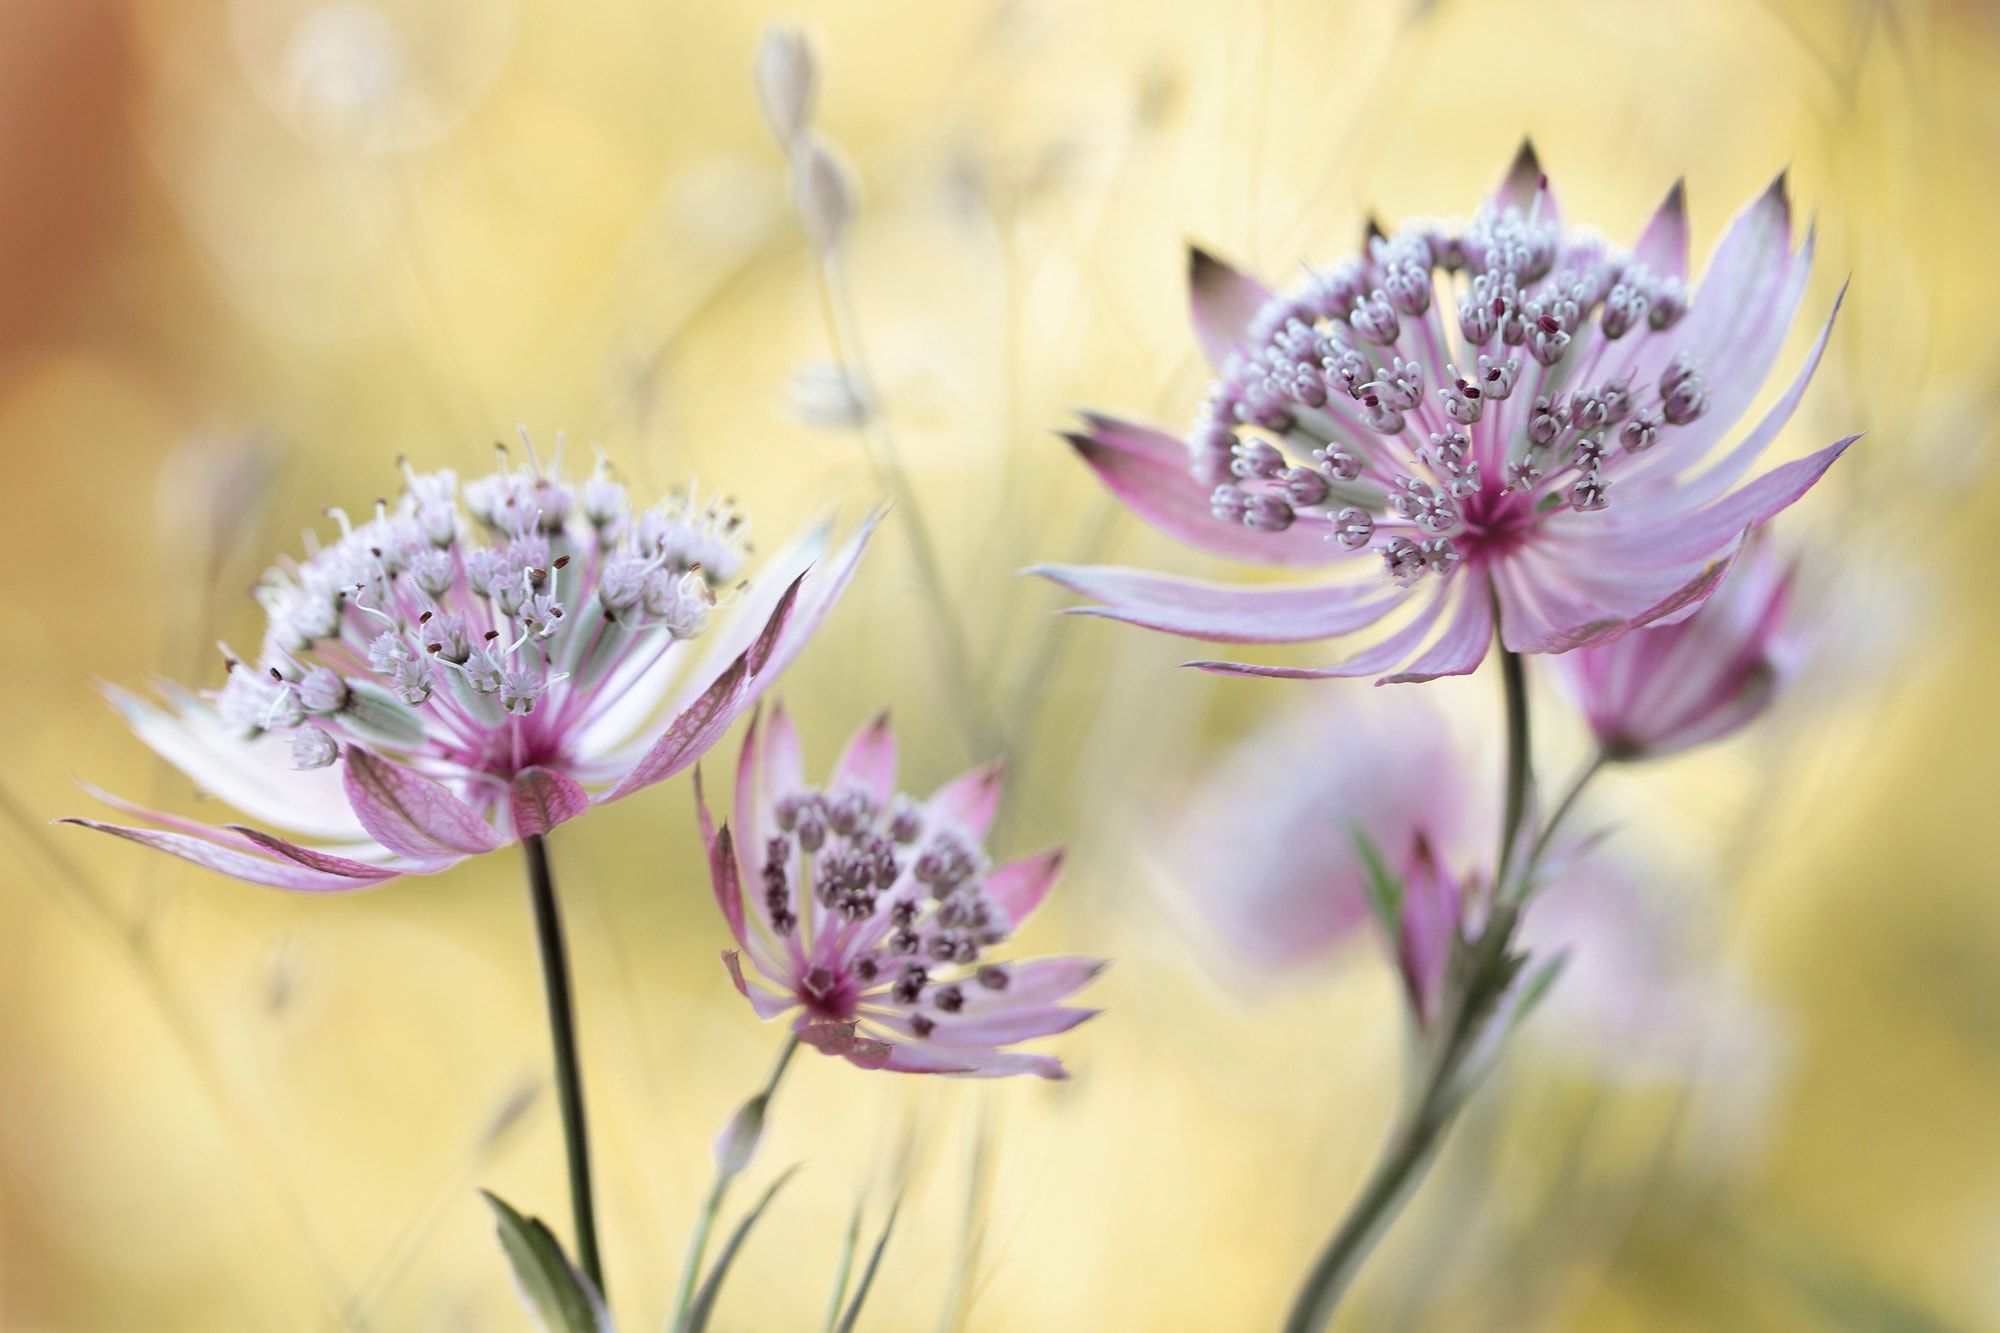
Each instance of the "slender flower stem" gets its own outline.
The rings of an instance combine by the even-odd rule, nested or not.
[[[1512,850],[1519,837],[1533,780],[1529,710],[1521,657],[1502,649],[1501,660],[1506,719],[1505,807],[1495,894],[1489,914],[1477,935],[1459,942],[1436,1026],[1428,1032],[1423,1070],[1371,1176],[1315,1262],[1285,1323],[1285,1333],[1321,1333],[1356,1275],[1420,1181],[1468,1092],[1464,1072],[1514,974],[1510,948],[1519,916],[1519,905],[1497,891],[1506,882]]]
[[[899,508],[922,590],[934,617],[936,633],[952,688],[957,692],[968,741],[977,752],[997,747],[998,735],[981,698],[965,629],[945,580],[935,541],[904,467],[896,440],[883,417],[880,393],[870,369],[838,250],[822,253],[817,268],[821,300],[833,352],[843,371],[856,382],[867,405],[860,429],[868,458],[878,480]]]
[[[677,1287],[670,1329],[677,1333],[685,1329],[708,1242],[728,1187],[740,1169],[732,1170],[720,1165],[706,1197],[690,1238],[689,1246]],[[764,1087],[750,1102],[758,1106],[759,1121],[768,1114],[769,1105],[799,1044],[797,1033],[789,1033]]]
[[[1520,654],[1502,648],[1500,654],[1505,700],[1507,743],[1507,765],[1505,777],[1505,807],[1495,885],[1506,885],[1532,782],[1531,731],[1523,661]]]
[[[1527,863],[1524,867],[1517,899],[1526,897],[1528,878],[1543,859],[1559,827],[1563,823],[1585,788],[1610,760],[1608,753],[1600,747],[1577,776],[1542,828],[1533,846]]]
[[[564,933],[545,840],[538,834],[522,838],[542,966],[567,1160],[578,1266],[603,1295],[604,1285],[596,1229],[581,1071],[575,1032],[574,1006]]]

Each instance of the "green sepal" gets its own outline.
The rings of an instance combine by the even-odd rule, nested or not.
[[[795,1165],[784,1172],[770,1185],[755,1205],[737,1225],[702,1285],[676,1333],[704,1333],[729,1269],[751,1230],[779,1190],[799,1168]]]
[[[1364,889],[1370,906],[1393,957],[1401,948],[1403,904],[1406,890],[1403,880],[1390,869],[1379,847],[1368,833],[1357,824],[1349,823],[1349,835],[1364,863]]]
[[[539,1218],[525,1217],[492,1192],[480,1190],[495,1217],[497,1232],[512,1269],[521,1302],[541,1333],[614,1333],[606,1306],[592,1283],[570,1263],[558,1240]]]
[[[349,699],[339,716],[341,723],[365,739],[397,748],[409,749],[421,745],[426,735],[422,718],[399,698],[380,686],[366,680],[348,680]]]
[[[891,1209],[856,1288],[851,1302],[836,1328],[835,1333],[852,1333],[877,1273],[900,1210],[900,1197]]]

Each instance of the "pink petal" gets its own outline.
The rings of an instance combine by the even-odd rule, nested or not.
[[[1155,429],[1094,414],[1084,414],[1088,432],[1065,434],[1069,443],[1115,495],[1156,529],[1175,539],[1213,554],[1250,563],[1278,566],[1314,566],[1328,563],[1344,554],[1324,539],[1328,529],[1304,522],[1278,533],[1256,532],[1238,523],[1216,519],[1209,506],[1212,489],[1199,484],[1190,473],[1187,450],[1182,442]]]
[[[746,944],[746,927],[739,864],[731,831],[726,824],[712,838],[709,845],[711,883],[719,907],[738,945]],[[705,805],[700,809],[704,826],[709,822]]]
[[[869,793],[879,807],[886,807],[894,796],[897,766],[897,744],[889,713],[886,709],[852,738],[835,767],[832,784],[834,790],[852,784]]]
[[[257,820],[316,839],[353,842],[366,836],[341,793],[339,777],[329,770],[297,770],[292,763],[289,738],[269,733],[246,741],[230,733],[207,702],[179,687],[163,686],[176,710],[172,714],[113,685],[99,687],[141,741],[188,777],[196,786]]]
[[[1662,569],[1711,557],[1748,529],[1762,524],[1803,496],[1858,436],[1850,435],[1815,453],[1777,467],[1720,500],[1692,512],[1658,516],[1629,532],[1599,531],[1577,525],[1567,536],[1579,553],[1617,560],[1634,559]]]
[[[1634,246],[1634,257],[1649,269],[1654,276],[1686,279],[1689,237],[1685,203],[1685,181],[1677,179],[1651,221]]]
[[[438,783],[351,744],[345,748],[344,785],[350,805],[365,829],[386,848],[417,860],[445,862],[493,850],[508,841],[470,807]]]
[[[884,1063],[878,1066],[896,1072],[972,1075],[980,1068],[979,1053],[949,1051],[923,1044],[896,1043],[891,1046]]]
[[[1075,1027],[1102,1011],[1047,1004],[1007,1008],[969,1017],[927,1012],[924,1016],[936,1023],[929,1036],[941,1046],[998,1046],[1059,1034]],[[870,1012],[869,1019],[906,1036],[916,1037],[908,1011],[883,1009]]]
[[[1032,571],[1105,605],[1070,608],[1068,613],[1115,619],[1178,635],[1224,642],[1301,642],[1345,635],[1374,623],[1403,602],[1408,593],[1400,589],[1385,590],[1379,580],[1361,585],[1318,584],[1306,585],[1230,584],[1186,579],[1118,567],[1039,566]]]
[[[746,656],[739,656],[688,709],[680,714],[640,760],[613,787],[596,798],[601,803],[613,802],[645,787],[667,779],[706,753],[741,712],[748,673]]]
[[[1632,369],[1635,386],[1653,381],[1677,350],[1690,353],[1708,376],[1711,400],[1707,418],[1725,429],[1746,409],[1769,372],[1793,320],[1809,273],[1812,244],[1809,238],[1800,263],[1791,251],[1791,210],[1783,172],[1765,192],[1739,210],[1711,258],[1685,318],[1671,330],[1634,343]]]
[[[1560,222],[1560,216],[1547,180],[1531,141],[1525,137],[1508,170],[1492,196],[1495,207],[1503,211],[1510,207],[1518,209],[1523,217],[1534,216],[1545,222]]]
[[[929,815],[955,825],[976,840],[983,839],[997,811],[1002,793],[1004,770],[1003,762],[996,760],[959,776],[941,787],[925,804]]]
[[[789,997],[774,994],[761,987],[749,985],[743,974],[737,950],[723,950],[721,956],[736,988],[750,1001],[754,1013],[761,1019],[767,1021],[780,1016],[796,1006],[796,1001]]]
[[[801,789],[805,784],[802,746],[790,714],[780,701],[773,709],[765,742],[761,767],[763,792],[767,798],[774,798],[785,793]]]
[[[1261,306],[1272,295],[1268,288],[1197,246],[1189,246],[1189,283],[1193,325],[1197,340],[1212,368],[1219,372],[1226,367]]]
[[[1462,589],[1458,608],[1451,623],[1437,641],[1405,671],[1382,679],[1379,684],[1422,682],[1446,676],[1470,674],[1483,661],[1493,635],[1493,616],[1491,594],[1483,582]]]
[[[388,877],[362,879],[315,870],[296,863],[266,859],[186,834],[142,829],[72,818],[59,821],[108,833],[172,855],[239,880],[287,890],[305,892],[350,892],[373,887]]]
[[[848,1057],[864,1067],[879,1068],[889,1055],[889,1044],[860,1034],[858,1024],[854,1022],[817,1021],[801,1018],[793,1027],[802,1042],[828,1055]]]
[[[1694,479],[1673,485],[1662,493],[1662,501],[1680,509],[1706,503],[1725,493],[1754,463],[1793,416],[1820,363],[1848,288],[1844,284],[1822,330],[1790,387],[1737,446]]]
[[[995,965],[1004,970],[1008,982],[1004,989],[993,989],[976,982],[962,986],[968,1012],[985,1012],[997,1009],[1050,1005],[1068,997],[1101,975],[1108,965],[1104,960],[1085,957],[1055,956]]]
[[[1451,944],[1459,925],[1458,889],[1443,868],[1436,864],[1427,841],[1419,835],[1414,862],[1405,878],[1406,885],[1398,946],[1399,962],[1419,1017],[1427,1023],[1435,1018]]]
[[[669,712],[682,711],[709,688],[762,633],[786,592],[802,577],[826,563],[832,528],[831,519],[822,517],[794,536],[785,546],[760,562],[749,591],[713,631],[701,636],[698,660],[686,670],[666,707]],[[667,696],[663,690],[653,703]],[[641,720],[653,716],[650,708]]]
[[[1059,876],[1066,854],[1064,849],[1059,848],[1009,863],[989,873],[981,883],[989,898],[1005,912],[1010,923],[1017,930],[1046,897]]]
[[[868,542],[880,524],[887,509],[879,507],[870,512],[854,535],[822,568],[816,568],[804,584],[796,609],[783,622],[774,617],[780,631],[765,649],[755,644],[750,651],[750,675],[746,697],[738,710],[761,697],[810,641],[851,583]]]
[[[256,846],[308,869],[349,879],[378,882],[405,873],[432,873],[457,862],[427,863],[401,862],[391,867],[361,862],[317,849],[300,846],[251,827],[233,824],[229,830]]]
[[[525,770],[516,776],[510,788],[510,814],[514,831],[517,837],[545,836],[555,827],[588,811],[590,802],[583,788],[569,777],[538,765]]]
[[[1426,606],[1410,623],[1375,645],[1334,666],[1319,668],[1292,668],[1212,661],[1193,661],[1184,665],[1213,673],[1288,679],[1350,678],[1373,675],[1401,664],[1426,638],[1448,599],[1442,592],[1430,597]]]

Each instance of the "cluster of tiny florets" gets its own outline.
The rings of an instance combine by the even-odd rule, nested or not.
[[[1391,579],[1404,583],[1457,567],[1465,534],[1481,535],[1488,512],[1504,496],[1532,493],[1537,513],[1556,506],[1591,512],[1609,504],[1611,462],[1650,450],[1667,428],[1688,425],[1706,412],[1710,395],[1701,370],[1681,352],[1651,384],[1636,384],[1617,348],[1671,334],[1690,306],[1686,286],[1585,233],[1567,233],[1536,210],[1488,206],[1462,226],[1421,221],[1370,239],[1364,253],[1310,274],[1295,290],[1274,295],[1259,309],[1210,392],[1187,439],[1193,476],[1211,491],[1215,517],[1264,533],[1284,531],[1308,516],[1330,525],[1329,539],[1350,553],[1373,545]],[[1495,410],[1518,394],[1526,396],[1513,412]]]
[[[604,711],[621,667],[654,660],[672,644],[702,634],[719,597],[734,587],[747,555],[747,525],[726,500],[699,501],[692,488],[636,515],[604,461],[580,484],[560,479],[560,443],[555,466],[506,467],[460,486],[452,470],[420,474],[405,463],[403,494],[358,525],[337,509],[338,539],[269,571],[257,591],[268,618],[264,644],[254,667],[230,654],[228,680],[214,698],[220,718],[241,734],[290,733],[295,763],[308,769],[333,764],[346,741],[498,778],[531,764],[561,764],[565,739]]]
[[[983,951],[1008,939],[1013,925],[981,886],[990,865],[979,843],[954,826],[927,816],[923,805],[899,793],[885,807],[859,786],[844,785],[832,790],[808,788],[782,794],[771,807],[776,830],[764,839],[759,877],[765,918],[777,934],[798,941],[802,954],[830,960],[807,970],[799,982],[799,1000],[835,1013],[863,989],[888,985],[887,998],[906,1009],[930,1006],[950,1014],[963,1007],[967,985],[1004,991],[1010,975],[1003,964],[979,964]],[[915,1012],[909,1018],[918,1036],[926,1035],[933,1021]],[[845,949],[825,935],[847,931],[855,947]],[[803,889],[818,907],[799,901]]]

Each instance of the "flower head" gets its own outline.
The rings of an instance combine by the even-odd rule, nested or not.
[[[1730,734],[1751,722],[1768,707],[1781,684],[1797,670],[1802,643],[1789,617],[1794,574],[1764,542],[1746,558],[1739,561],[1715,595],[1687,620],[1645,628],[1608,645],[1582,649],[1559,658],[1561,671],[1606,756],[1633,761],[1671,754]]]
[[[1001,1048],[1066,1031],[1098,1012],[1061,1004],[1103,970],[1101,960],[1065,956],[1009,962],[992,956],[1048,894],[1061,868],[1062,852],[1048,852],[992,868],[982,845],[1000,799],[998,764],[967,772],[920,803],[896,791],[896,742],[885,713],[852,739],[824,788],[806,785],[797,735],[781,706],[747,735],[737,778],[734,825],[716,830],[704,799],[699,808],[717,900],[739,947],[722,955],[737,987],[765,1020],[797,1011],[792,1026],[802,1041],[868,1069],[987,1076],[1027,1073],[1055,1079],[1067,1076],[1056,1057]],[[744,977],[743,955],[769,988]]]
[[[1231,586],[1108,568],[1048,567],[1041,572],[1101,603],[1081,610],[1187,636],[1232,642],[1295,642],[1348,635],[1387,622],[1395,627],[1378,642],[1335,667],[1304,670],[1198,663],[1228,673],[1425,680],[1475,670],[1495,632],[1512,652],[1562,652],[1686,615],[1711,594],[1748,532],[1803,495],[1853,438],[1739,484],[1797,407],[1826,343],[1832,316],[1792,385],[1740,440],[1722,447],[1769,374],[1806,288],[1813,239],[1794,252],[1783,176],[1739,214],[1691,294],[1683,194],[1678,184],[1630,252],[1563,224],[1553,194],[1528,147],[1498,189],[1468,223],[1411,222],[1280,294],[1197,249],[1191,271],[1195,331],[1218,375],[1185,443],[1146,427],[1094,415],[1071,443],[1119,497],[1167,534],[1226,557],[1277,566],[1337,565],[1351,575],[1339,583]]]
[[[604,466],[580,484],[561,479],[559,441],[555,463],[507,467],[460,487],[452,471],[421,474],[404,464],[405,491],[359,525],[335,509],[340,537],[270,571],[258,590],[268,624],[254,661],[228,654],[225,685],[204,696],[168,685],[165,710],[114,688],[106,691],[140,738],[209,793],[290,835],[332,845],[307,847],[247,826],[210,827],[112,801],[162,829],[81,822],[253,882],[310,892],[368,887],[404,873],[429,873],[555,825],[673,775],[699,758],[796,655],[848,584],[873,519],[820,572],[806,573],[826,552],[824,524],[779,555],[755,586],[740,582],[749,554],[747,525],[731,504],[687,491],[638,512]]]
[[[1172,880],[1209,929],[1256,978],[1283,979],[1322,971],[1372,918],[1370,877],[1378,872],[1400,888],[1391,930],[1374,931],[1397,976],[1414,1022],[1427,1028],[1438,1016],[1451,949],[1485,911],[1498,820],[1480,768],[1425,692],[1333,693],[1298,698],[1234,748],[1176,813],[1176,831],[1167,844]],[[1711,1008],[1697,998],[1715,988],[1708,974],[1695,975],[1674,918],[1632,868],[1585,839],[1563,841],[1540,872],[1518,937],[1532,959],[1522,976],[1563,955],[1563,973],[1548,1004],[1557,1046],[1604,1069],[1653,1068],[1661,1039],[1678,1046],[1699,1037],[1689,1026]]]

